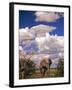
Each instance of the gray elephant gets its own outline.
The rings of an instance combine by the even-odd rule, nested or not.
[[[45,75],[47,72],[47,76],[50,71],[50,67],[52,63],[52,61],[49,57],[48,59],[43,59],[40,63],[40,72],[42,76],[46,76]]]

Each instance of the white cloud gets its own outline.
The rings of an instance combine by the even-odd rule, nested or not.
[[[44,31],[45,35],[44,37],[35,37],[35,35],[31,32],[30,32],[32,29],[25,28],[25,29],[20,30],[20,41],[23,41],[21,42],[20,42],[20,46],[23,46],[21,47],[20,48],[21,51],[22,49],[26,51],[27,52],[32,52],[30,51],[35,52],[48,53],[57,53],[58,57],[60,54],[58,53],[63,53],[64,51],[64,37],[63,36],[51,35],[48,33],[45,32],[47,31]],[[41,34],[42,33],[41,30],[38,32],[39,29],[37,28],[39,27],[36,28],[37,30],[36,32],[34,28],[34,30],[36,33],[40,33]],[[40,30],[41,28],[39,26]]]
[[[26,27],[19,30],[19,39],[20,41],[27,40],[34,40],[36,36],[39,37],[45,36],[47,32],[51,32],[53,30],[57,28],[55,27],[46,25],[40,24],[39,25],[33,26],[30,28]]]
[[[19,60],[23,60],[25,57],[26,53],[24,51],[22,46],[19,46]]]
[[[57,54],[56,56],[59,56],[59,53],[64,53],[64,37],[63,36],[56,36],[56,35],[54,36],[54,35],[49,35],[49,34],[46,34],[46,37],[37,37],[36,40],[38,44],[40,52],[42,52],[42,53]],[[55,55],[54,55],[55,56]]]
[[[22,46],[19,46],[19,50],[22,51],[23,50]]]
[[[52,22],[58,19],[63,16],[63,13],[50,12],[44,12],[46,11],[42,12],[38,12],[40,11],[36,12],[35,13],[36,18],[35,21],[43,21],[48,22]]]
[[[21,44],[26,53],[37,53],[38,49],[38,45],[36,41],[37,40],[26,40],[28,41],[23,41]]]
[[[47,32],[50,32],[56,29],[56,27],[46,25],[40,24],[35,26],[34,26],[30,28],[30,31],[39,37],[40,35],[42,37],[43,35],[44,37]]]
[[[19,39],[22,40],[30,40],[35,38],[35,37],[30,31],[28,27],[24,28],[19,30]]]

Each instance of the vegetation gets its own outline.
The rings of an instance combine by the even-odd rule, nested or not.
[[[64,59],[62,58],[60,58],[58,63],[57,68],[56,76],[58,76],[63,77],[64,75]]]
[[[35,73],[36,68],[35,65],[35,63],[34,62],[28,59],[26,59],[24,60],[19,62],[19,79],[21,79],[26,78],[24,79],[29,78]]]
[[[43,75],[42,77],[39,69],[36,69],[36,66],[34,62],[30,60],[26,59],[27,60],[20,60],[19,65],[19,79],[27,79],[31,78],[29,79],[34,78],[43,78]],[[60,58],[58,63],[57,68],[50,68],[49,74],[47,76],[47,73],[44,77],[44,78],[55,77],[63,77],[64,75],[64,59]]]

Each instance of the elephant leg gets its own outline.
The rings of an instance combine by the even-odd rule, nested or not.
[[[48,63],[47,70],[47,77],[49,75],[50,67]]]
[[[47,69],[46,67],[42,68],[44,69],[43,74],[44,77]]]
[[[26,77],[26,72],[24,70],[24,80]]]
[[[44,68],[43,76],[45,76],[45,74],[46,70]]]
[[[47,68],[47,70],[47,77],[49,73],[48,70]]]
[[[42,68],[40,68],[40,72],[42,76]]]

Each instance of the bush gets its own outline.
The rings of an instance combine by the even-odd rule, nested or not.
[[[25,58],[24,63],[21,64],[21,62],[19,66],[21,67],[19,67],[20,69],[19,68],[20,72],[19,70],[20,74],[18,75],[20,75],[20,79],[26,78],[24,79],[29,78],[35,73],[36,67],[36,66],[34,62],[35,61],[28,60],[30,59],[26,59]],[[22,74],[23,74],[23,75],[22,76]]]
[[[65,76],[64,75],[64,59],[60,58],[58,63],[57,68],[56,76],[61,77]]]

